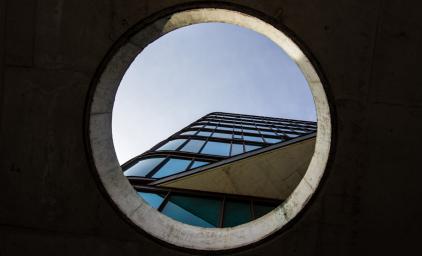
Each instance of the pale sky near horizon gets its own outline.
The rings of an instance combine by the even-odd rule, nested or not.
[[[199,118],[211,112],[227,112],[316,121],[315,107],[309,87],[302,73],[295,63],[286,55],[284,51],[267,38],[253,31],[230,24],[209,23],[193,25],[176,30],[160,38],[145,48],[128,69],[120,84],[114,104],[112,126],[114,146],[120,163],[122,164],[133,157],[142,153]]]

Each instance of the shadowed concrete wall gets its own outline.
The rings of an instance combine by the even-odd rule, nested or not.
[[[255,9],[291,30],[303,43],[318,62],[326,77],[328,93],[336,111],[333,115],[335,128],[334,150],[326,176],[320,190],[304,212],[288,230],[246,250],[231,252],[238,255],[402,255],[417,251],[422,226],[420,201],[422,194],[419,145],[422,141],[422,91],[419,60],[422,56],[422,22],[419,17],[421,8],[419,1],[330,1],[285,0],[281,1],[226,1],[247,8]],[[92,79],[103,58],[118,38],[134,24],[157,12],[187,2],[174,0],[158,1],[127,0],[123,1],[11,0],[0,2],[0,130],[1,161],[0,166],[0,255],[45,254],[50,255],[184,255],[189,253],[176,250],[151,239],[128,224],[114,208],[99,187],[86,150],[84,133],[85,121],[84,109]]]

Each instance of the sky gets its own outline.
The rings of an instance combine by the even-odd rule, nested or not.
[[[121,164],[142,153],[201,117],[211,112],[226,112],[316,121],[316,112],[312,95],[305,78],[296,64],[283,50],[266,37],[251,30],[234,25],[218,23],[206,23],[193,25],[178,29],[163,36],[146,47],[137,57],[126,72],[118,89],[113,109],[112,129],[114,145],[118,159]]]

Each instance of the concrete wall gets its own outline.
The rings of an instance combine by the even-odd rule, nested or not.
[[[274,1],[238,1],[226,2],[254,9],[284,25],[299,38],[318,62],[326,77],[328,93],[335,110],[334,149],[323,185],[301,216],[284,232],[250,248],[229,253],[240,255],[403,255],[420,250],[418,245],[422,226],[421,185],[422,173],[419,166],[422,123],[422,83],[419,60],[422,56],[422,24],[419,1],[292,0]],[[1,153],[0,160],[0,255],[43,254],[48,255],[185,255],[193,252],[176,250],[150,238],[130,225],[112,206],[100,188],[89,160],[85,135],[85,106],[91,82],[102,60],[116,40],[134,24],[157,12],[187,2],[174,0],[152,1],[130,0],[92,1],[66,0],[2,0],[0,4],[0,141]]]

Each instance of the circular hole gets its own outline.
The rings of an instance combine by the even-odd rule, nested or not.
[[[195,9],[172,14],[158,20],[138,32],[112,56],[102,73],[94,93],[90,115],[90,140],[94,161],[102,183],[111,198],[125,216],[146,232],[162,240],[177,246],[201,250],[222,250],[235,248],[256,242],[279,230],[302,209],[316,189],[324,171],[330,147],[331,127],[328,103],[320,80],[311,63],[296,44],[278,29],[256,18],[239,12],[220,9]],[[250,160],[260,158],[265,163],[265,156],[285,149],[289,146],[303,144],[315,135],[314,123],[217,112],[213,112],[177,133],[173,137],[158,144],[148,153],[129,161],[121,167],[117,159],[113,144],[111,126],[113,105],[117,90],[123,76],[138,54],[149,44],[165,34],[182,27],[205,22],[217,22],[238,25],[255,31],[265,36],[284,50],[289,57],[295,62],[304,75],[311,90],[316,107],[318,126],[314,154],[310,153],[310,162],[306,161],[303,175],[291,187],[279,206],[276,201],[260,201],[266,195],[254,193],[240,197],[232,197],[230,191],[205,189],[194,187],[208,182],[198,182],[197,177],[205,173],[216,173],[228,165],[242,165],[244,171],[254,165]],[[180,209],[185,210],[191,207],[185,203],[190,200],[191,205],[207,205],[189,211],[204,217],[195,222],[186,221],[186,217],[181,218]],[[200,196],[188,194],[183,189],[206,192]],[[225,194],[219,200],[215,200],[215,193]],[[219,179],[214,176],[203,179],[210,181]],[[175,165],[184,172],[174,173]],[[279,155],[272,154],[272,159],[280,160]],[[134,189],[133,184],[141,193],[142,199]],[[247,211],[251,216],[241,218]],[[148,167],[144,175],[138,175]],[[158,208],[163,214],[157,212],[154,208]],[[229,141],[225,147],[221,143]],[[216,187],[217,182],[208,187]],[[123,174],[123,169],[130,182]],[[188,180],[196,176],[196,180]],[[222,148],[227,152],[221,153]]]
[[[236,226],[255,220],[276,208],[288,197],[304,175],[314,150],[316,127],[315,107],[309,87],[304,76],[293,60],[279,47],[266,37],[251,30],[230,24],[220,23],[201,23],[180,28],[161,37],[146,47],[134,60],[123,77],[116,95],[113,110],[113,142],[124,173],[142,198],[154,208],[169,217],[190,225],[211,228],[224,228]]]

